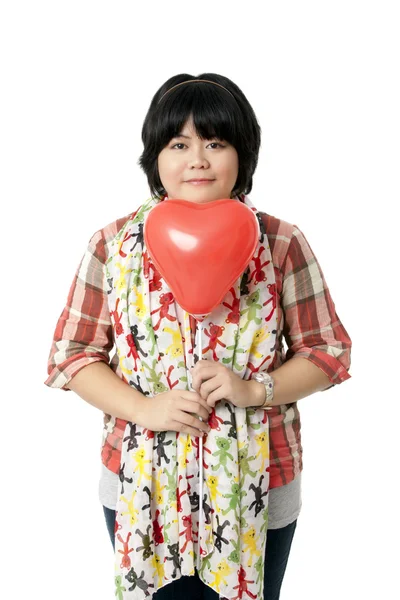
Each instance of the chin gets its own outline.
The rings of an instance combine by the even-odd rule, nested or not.
[[[206,202],[230,197],[230,194],[226,195],[222,192],[214,190],[209,190],[201,189],[201,186],[192,188],[188,193],[188,190],[185,190],[185,194],[183,191],[183,197],[187,197],[192,199],[195,201],[202,201]]]
[[[182,189],[180,193],[168,195],[169,198],[181,199],[185,199],[192,202],[199,203],[203,203],[210,202],[222,199],[230,199],[230,193],[224,194],[222,191],[221,193],[215,190],[207,190],[199,186],[194,186],[189,189]]]

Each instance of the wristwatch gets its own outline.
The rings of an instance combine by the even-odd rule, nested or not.
[[[266,372],[257,372],[252,375],[252,378],[259,382],[264,384],[266,391],[266,395],[265,402],[260,406],[254,408],[259,408],[267,410],[271,410],[272,408],[271,404],[272,404],[274,393],[274,381],[271,375]]]

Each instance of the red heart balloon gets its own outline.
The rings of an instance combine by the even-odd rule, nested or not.
[[[247,267],[256,250],[259,234],[259,226],[254,212],[239,200],[223,199],[201,204],[179,199],[167,199],[155,206],[148,215],[144,227],[144,240],[152,261],[170,288],[178,304],[192,316],[205,316],[221,303],[228,291]]]

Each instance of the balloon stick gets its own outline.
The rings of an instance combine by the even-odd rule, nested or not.
[[[200,570],[201,564],[201,543],[203,539],[203,437],[201,434],[199,437],[199,512],[198,535],[197,569]],[[198,348],[199,360],[203,359],[202,358],[202,322],[195,321],[198,325],[197,330],[197,339],[196,348]]]

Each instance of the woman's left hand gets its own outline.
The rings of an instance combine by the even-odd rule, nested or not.
[[[238,407],[244,408],[259,405],[261,403],[259,383],[253,380],[243,380],[230,369],[221,363],[202,359],[197,362],[195,366],[191,369],[192,379],[192,387],[197,392],[206,400],[209,406],[214,407],[217,402],[223,399],[227,400]],[[255,383],[259,387],[254,387]]]

